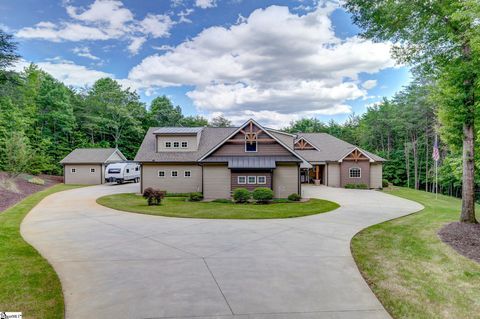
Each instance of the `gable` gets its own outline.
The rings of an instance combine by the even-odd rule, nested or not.
[[[354,149],[354,150],[350,152],[342,158],[341,157],[340,162],[345,161],[353,161],[357,162],[362,161],[373,161],[373,160],[357,148]]]
[[[295,142],[294,147],[295,150],[316,150],[316,147],[315,147],[310,143],[302,137]]]

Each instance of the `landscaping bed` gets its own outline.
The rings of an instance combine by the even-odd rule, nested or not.
[[[455,198],[441,195],[436,200],[434,194],[402,188],[389,190],[388,193],[421,203],[426,208],[417,213],[370,227],[357,234],[352,240],[351,247],[354,258],[363,276],[387,311],[395,318],[480,318],[480,265],[473,261],[459,254],[441,240],[438,233],[444,226],[459,220],[461,201]]]
[[[61,176],[40,175],[36,177],[46,182],[42,185],[31,183],[28,180],[34,176],[30,175],[23,174],[14,179],[14,187],[16,188],[16,192],[2,187],[3,183],[0,183],[0,212],[1,212],[28,196],[32,194],[50,187],[59,183],[63,183],[63,177]],[[7,174],[3,172],[0,172],[0,181],[5,181],[7,178]]]
[[[470,224],[458,222],[454,222],[446,225],[439,231],[439,235],[443,242],[447,243],[449,245],[459,253],[479,263],[480,263],[480,224]]]
[[[172,197],[166,196],[159,205],[148,206],[147,201],[141,196],[133,194],[117,194],[102,197],[97,199],[97,203],[107,207],[123,211],[146,214],[172,217],[195,218],[220,219],[255,219],[286,218],[297,217],[322,213],[330,211],[339,207],[338,203],[317,199],[311,199],[307,201],[296,202],[274,201],[268,204],[245,203],[241,204],[237,204],[225,200],[221,201],[199,202],[188,202],[186,197]]]

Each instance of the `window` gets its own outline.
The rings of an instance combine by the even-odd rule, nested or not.
[[[127,175],[130,171],[129,169],[126,169],[126,170]]]
[[[135,171],[139,171],[139,167],[137,167],[139,166],[135,167]]]
[[[158,171],[158,176],[161,177],[165,177],[165,171]]]
[[[71,173],[76,173],[76,168],[71,168]]]
[[[257,152],[257,142],[255,141],[246,141],[245,144],[245,151],[248,152]]]
[[[91,173],[95,173],[95,168],[91,168],[90,171]]]
[[[353,167],[349,169],[349,177],[352,178],[361,178],[361,169],[357,167]]]
[[[178,171],[171,171],[171,177],[177,177],[178,175]]]
[[[266,184],[266,176],[258,176],[257,179],[257,183],[260,184]]]
[[[188,142],[187,141],[183,141],[181,144],[182,149],[183,148],[187,148],[188,146]]]
[[[191,177],[191,171],[184,171],[184,177]]]
[[[165,147],[167,148],[171,148],[172,147],[172,143],[170,142],[165,142]]]
[[[117,174],[121,172],[122,171],[118,168],[110,168],[108,171],[109,174]]]
[[[173,142],[173,147],[175,148],[179,148],[179,142]]]
[[[246,176],[238,176],[237,179],[237,183],[240,184],[246,184]]]
[[[248,176],[248,184],[256,184],[256,176]]]

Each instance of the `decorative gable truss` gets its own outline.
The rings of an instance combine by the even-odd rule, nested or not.
[[[306,140],[306,139],[302,137],[295,141],[294,148],[296,150],[318,150],[315,146]]]
[[[369,156],[365,153],[360,150],[361,149],[356,148],[351,151],[350,151],[338,161],[341,162],[345,160],[346,160],[358,162],[359,161],[367,161],[374,162],[374,160]]]

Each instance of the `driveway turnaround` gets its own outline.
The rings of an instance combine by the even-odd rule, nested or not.
[[[350,253],[350,241],[353,235],[365,227],[420,210],[422,205],[376,191],[356,190],[308,186],[303,186],[303,196],[328,199],[339,203],[342,207],[329,213],[298,218],[261,220],[212,220],[172,218],[121,212],[98,205],[95,201],[100,196],[117,193],[138,192],[139,184],[101,185],[65,191],[48,196],[28,214],[21,226],[22,236],[53,264],[61,280],[65,297],[67,318],[180,318],[213,319],[228,318],[271,319],[354,318],[390,318],[362,278]]]

